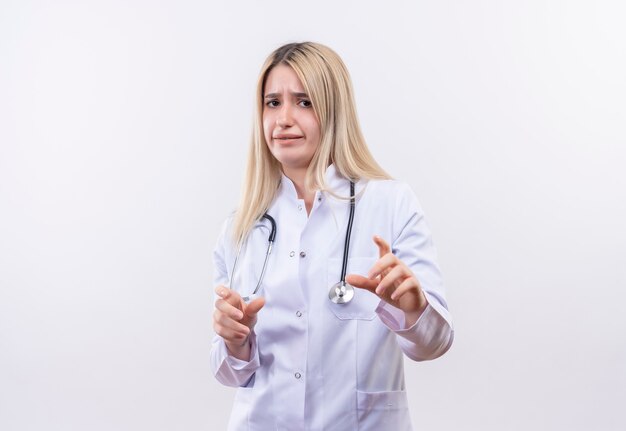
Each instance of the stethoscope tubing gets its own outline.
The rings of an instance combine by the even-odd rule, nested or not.
[[[259,280],[251,296],[255,295],[259,288],[262,283],[267,266],[267,262],[272,250],[276,234],[276,223],[273,217],[266,213],[261,217],[270,221],[272,227],[271,228],[270,235],[268,241],[269,243]],[[248,300],[245,297],[244,300]]]
[[[344,249],[342,267],[340,281],[345,285],[345,279],[347,268],[352,227],[353,223],[355,208],[355,195],[354,190],[355,186],[354,182],[350,181],[350,210],[344,245]]]
[[[266,271],[267,265],[268,260],[272,250],[276,235],[277,229],[275,219],[265,212],[262,217],[266,219],[270,222],[271,226],[270,234],[268,238],[268,247],[266,253],[259,280],[252,294],[246,296],[241,298],[246,302],[247,302],[256,294],[260,287],[264,278],[264,275]],[[239,246],[237,254],[234,261],[233,266],[231,273],[231,280],[234,279],[234,276],[241,251],[243,243]],[[232,290],[232,281],[230,287]]]

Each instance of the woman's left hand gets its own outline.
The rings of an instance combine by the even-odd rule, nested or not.
[[[373,240],[379,248],[379,259],[370,270],[368,274],[369,278],[353,274],[346,276],[346,282],[355,287],[365,289],[375,294],[383,300],[401,310],[405,312],[405,324],[407,328],[413,325],[427,306],[427,301],[418,281],[412,271],[398,258],[392,253],[389,244],[379,236],[374,236]]]

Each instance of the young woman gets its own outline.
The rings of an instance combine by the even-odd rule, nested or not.
[[[339,56],[325,45],[307,42],[284,45],[272,53],[262,67],[257,88],[257,109],[241,201],[237,211],[226,222],[214,252],[216,297],[213,325],[216,333],[211,350],[211,369],[221,383],[238,388],[229,426],[230,430],[411,430],[403,370],[403,354],[416,361],[438,358],[449,349],[453,339],[453,330],[429,229],[415,195],[406,184],[391,179],[374,160],[361,133],[356,114],[349,75]]]

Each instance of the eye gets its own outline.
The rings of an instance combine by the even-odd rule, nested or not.
[[[271,100],[267,100],[265,104],[269,107],[277,107],[279,105],[279,101],[275,99],[269,99]]]
[[[310,100],[306,99],[302,99],[299,101],[299,105],[305,108],[309,108],[312,107],[312,104]]]

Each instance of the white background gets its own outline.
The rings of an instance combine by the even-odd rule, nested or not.
[[[237,203],[251,123],[255,81],[263,59],[279,44],[312,39],[330,45],[342,56],[352,74],[359,113],[366,138],[378,161],[395,177],[410,183],[421,200],[437,244],[456,330],[456,342],[445,357],[430,363],[405,363],[413,421],[417,430],[626,430],[623,408],[626,397],[626,130],[626,7],[622,1],[345,1],[64,1],[0,0],[0,429],[4,431],[41,430],[224,430],[234,391],[215,382],[208,367],[211,326],[211,252],[221,222]]]

